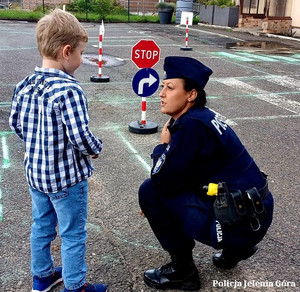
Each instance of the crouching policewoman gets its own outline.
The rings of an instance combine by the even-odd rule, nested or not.
[[[232,269],[239,262],[252,256],[257,250],[256,244],[260,242],[266,233],[272,221],[273,207],[273,198],[268,189],[266,175],[262,173],[233,130],[212,111],[206,105],[206,95],[204,88],[213,70],[193,58],[172,56],[165,58],[164,69],[166,73],[160,94],[161,102],[161,112],[170,116],[161,133],[160,144],[155,147],[152,154],[153,164],[151,175],[140,187],[139,194],[140,214],[146,217],[154,233],[161,245],[170,255],[172,261],[160,267],[144,271],[144,281],[148,286],[158,289],[198,290],[200,286],[199,274],[193,260],[192,251],[195,245],[195,240],[221,251],[213,256],[212,262],[217,268]]]

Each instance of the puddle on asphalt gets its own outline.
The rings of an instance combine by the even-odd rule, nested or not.
[[[102,66],[109,67],[114,67],[121,66],[125,64],[125,62],[123,59],[107,55],[102,55]],[[82,54],[83,64],[93,65],[94,66],[98,66],[99,62],[99,56],[95,54]]]
[[[242,50],[249,52],[254,52],[266,54],[279,55],[291,55],[300,53],[300,49],[297,49],[290,46],[279,43],[274,42],[260,41],[253,41],[249,42],[242,42],[226,43],[226,48],[228,49],[237,50],[241,51]]]

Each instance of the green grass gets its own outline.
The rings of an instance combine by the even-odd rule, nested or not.
[[[17,10],[9,9],[11,10],[5,9],[0,9],[0,19],[11,20],[22,20],[33,21],[37,21],[43,16],[43,12],[38,12],[21,10]]]
[[[128,22],[128,14],[109,14],[104,16],[104,17],[98,14],[92,13],[88,13],[88,21],[95,22],[101,21],[103,17],[103,19],[107,22],[119,22],[123,23]],[[129,19],[130,22],[144,22],[142,23],[148,22],[152,23],[159,22],[159,19],[157,15],[138,15],[130,14]],[[78,20],[82,21],[86,21],[86,14],[84,13],[73,13],[77,18]],[[0,13],[0,19],[1,17],[1,11]]]
[[[0,19],[7,20],[17,20],[38,21],[43,15],[43,11],[31,11],[7,9],[0,9]],[[81,21],[85,21],[96,22],[101,21],[103,17],[105,21],[112,22],[128,22],[128,14],[109,14],[104,16],[104,17],[98,14],[90,12],[87,14],[88,18],[87,20],[85,12],[80,13],[74,12],[73,14]],[[138,15],[130,14],[129,19],[130,22],[144,22],[142,23],[148,22],[152,23],[159,22],[159,19],[157,15]]]
[[[13,9],[7,10],[9,9],[0,9],[0,19],[7,20],[19,20],[34,21],[38,21],[43,15],[43,11],[30,11]],[[98,14],[90,12],[87,14],[88,18],[86,20],[86,13],[78,13],[74,12],[73,14],[77,17],[79,21],[99,22],[103,19],[107,22],[119,22],[124,23],[128,22],[128,13],[112,14],[108,14],[103,17]],[[159,19],[158,15],[140,15],[130,14],[129,21],[135,23],[159,23]],[[199,23],[199,18],[195,16],[194,20],[194,24]],[[173,25],[175,22],[175,16],[173,16],[172,21]]]

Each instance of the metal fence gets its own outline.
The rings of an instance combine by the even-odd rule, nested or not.
[[[71,0],[0,0],[0,8],[6,9],[13,8],[23,9],[30,10],[34,10],[38,7],[43,7],[45,6],[53,8],[54,7],[61,6],[64,4],[68,4],[74,2]],[[132,14],[145,15],[149,15],[157,13],[157,8],[155,7],[159,0],[155,0],[151,1],[147,0],[118,0],[118,3],[122,6]],[[200,8],[200,4],[193,2],[193,8],[194,16],[199,15]],[[176,0],[165,0],[165,2],[173,2]]]
[[[124,7],[125,7],[125,9],[130,11],[130,13],[137,14],[143,14],[141,15],[155,13],[157,12],[157,8],[154,6],[159,2],[157,1],[146,1],[140,0],[142,1],[123,0],[119,0],[118,2]]]
[[[63,4],[67,4],[73,2],[70,0],[0,0],[0,8],[14,9],[14,8],[30,10],[33,10],[40,6],[47,5],[45,6],[54,7],[59,6]]]
[[[74,2],[71,0],[0,0],[0,8],[15,8],[33,10],[40,6],[44,6],[53,7],[60,6],[64,4],[68,4]],[[132,14],[142,14],[140,15],[148,14],[152,14],[157,13],[157,8],[155,7],[159,0],[155,0],[151,1],[147,0],[118,0],[117,2]],[[165,0],[165,2],[175,2],[175,0]]]
[[[15,8],[33,10],[40,6],[44,6],[42,5],[53,7],[60,6],[64,4],[68,4],[72,2],[72,0],[0,0],[0,8],[8,9],[11,8]],[[139,14],[149,14],[157,12],[157,10],[155,7],[158,1],[152,1],[142,0],[138,1],[126,0],[119,0],[118,2],[127,10],[129,6],[130,13]]]

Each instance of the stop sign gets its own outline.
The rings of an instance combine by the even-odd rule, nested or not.
[[[160,56],[160,49],[156,43],[152,40],[141,40],[135,44],[132,48],[131,54],[131,58],[133,62],[139,68],[152,68],[155,64],[159,62]]]

